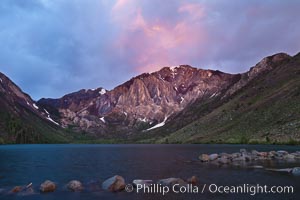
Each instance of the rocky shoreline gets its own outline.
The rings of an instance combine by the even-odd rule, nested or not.
[[[198,179],[195,175],[185,180],[178,178],[171,178],[161,179],[156,182],[152,180],[146,180],[138,179],[134,180],[130,183],[126,183],[124,177],[117,175],[112,177],[105,180],[102,184],[98,181],[93,181],[86,184],[85,185],[81,182],[77,180],[73,180],[69,182],[63,187],[63,191],[78,192],[86,191],[91,192],[97,192],[101,191],[112,192],[121,192],[126,191],[126,192],[131,192],[135,190],[138,185],[143,185],[143,187],[155,187],[154,185],[166,186],[171,187],[175,185],[182,187],[188,187],[188,185],[194,185],[198,184]],[[55,192],[58,188],[58,184],[50,180],[47,180],[40,184],[38,191],[34,186],[32,182],[27,185],[21,186],[16,186],[9,190],[0,189],[0,195],[16,195],[25,196],[29,195],[50,193]],[[127,190],[129,186],[133,188],[129,188],[130,191]]]
[[[250,168],[264,169],[268,171],[282,172],[286,172],[296,176],[300,176],[300,167],[296,167],[280,169],[270,168],[265,168],[260,165],[253,165],[260,161],[279,161],[294,162],[298,160],[300,161],[300,151],[290,153],[286,151],[282,150],[276,151],[260,152],[256,150],[248,151],[245,149],[240,149],[240,152],[230,153],[224,153],[202,154],[198,157],[201,162],[207,164],[211,164],[219,166],[241,166],[245,167]]]

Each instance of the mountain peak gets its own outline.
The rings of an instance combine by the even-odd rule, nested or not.
[[[275,64],[282,61],[287,60],[291,58],[291,56],[285,53],[279,53],[269,56],[266,57],[261,60],[258,64],[265,65],[271,64]]]
[[[274,68],[278,65],[285,61],[287,61],[291,59],[291,58],[292,57],[285,53],[279,53],[272,55],[264,58],[253,67],[249,69],[251,70],[248,72],[248,76],[250,77],[254,77],[263,72],[272,70]]]

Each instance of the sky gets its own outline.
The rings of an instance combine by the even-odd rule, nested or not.
[[[109,90],[137,75],[146,72],[153,72],[165,66],[176,66],[182,64],[186,64],[205,69],[216,69],[230,73],[240,73],[246,71],[266,56],[281,52],[294,55],[300,51],[300,1],[293,0],[177,0],[32,0],[0,0],[0,70],[10,78],[35,100],[45,97],[57,98],[69,93],[82,89],[103,87]]]

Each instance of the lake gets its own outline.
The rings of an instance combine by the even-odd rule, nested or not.
[[[213,184],[227,186],[235,186],[243,184],[258,184],[270,186],[294,186],[294,194],[258,194],[254,196],[257,198],[272,199],[300,199],[300,177],[294,176],[289,174],[267,171],[263,169],[252,169],[241,167],[231,166],[223,167],[200,163],[198,156],[203,153],[218,153],[225,152],[229,153],[238,152],[241,148],[245,148],[249,151],[255,149],[259,151],[284,150],[291,152],[300,150],[299,146],[248,145],[102,145],[104,144],[94,145],[66,144],[64,145],[6,145],[0,146],[0,199],[27,199],[31,200],[40,199],[62,199],[66,200],[71,199],[172,199],[253,199],[252,195],[223,194],[213,194],[208,191],[196,194],[179,194],[169,193],[164,196],[161,194],[138,194],[134,192],[130,193],[123,192],[115,193],[106,192],[101,189],[101,183],[108,178],[118,174],[125,178],[126,183],[130,183],[135,179],[148,179],[156,181],[163,178],[176,177],[181,178],[185,180],[195,174],[199,179],[200,185],[207,184]],[[293,161],[295,162],[277,161],[262,161],[257,164],[272,168],[287,168],[300,166],[300,160]],[[30,195],[14,194],[8,194],[9,190],[18,185],[26,185],[32,182],[35,193]],[[39,194],[39,185],[47,179],[54,181],[58,187],[54,193]],[[81,192],[71,192],[67,190],[65,186],[69,181],[74,179],[79,180],[85,185],[85,190]]]

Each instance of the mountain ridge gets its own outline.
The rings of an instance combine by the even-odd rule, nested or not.
[[[56,99],[43,98],[36,102],[32,100],[30,96],[22,92],[22,90],[4,75],[0,74],[1,81],[0,86],[1,100],[5,108],[0,110],[1,116],[7,115],[2,113],[9,113],[9,115],[24,121],[24,113],[29,117],[35,116],[34,120],[25,118],[37,135],[41,135],[42,139],[45,135],[60,136],[54,142],[61,141],[65,142],[72,141],[77,138],[89,141],[101,139],[113,141],[118,141],[140,143],[150,143],[207,142],[211,141],[225,143],[250,141],[251,137],[242,140],[243,134],[237,131],[233,134],[224,129],[230,122],[220,125],[219,131],[214,131],[214,127],[211,127],[212,135],[228,133],[224,140],[218,141],[212,136],[206,134],[205,138],[199,136],[208,131],[200,127],[196,131],[187,127],[202,125],[210,127],[214,118],[212,113],[217,113],[220,118],[220,108],[233,114],[236,109],[242,119],[251,109],[251,105],[245,104],[252,96],[259,96],[264,89],[270,96],[275,95],[271,89],[275,87],[277,78],[283,83],[287,82],[288,77],[282,76],[286,73],[292,73],[290,68],[280,74],[274,75],[273,80],[269,78],[270,74],[286,66],[297,69],[297,65],[292,65],[300,58],[300,53],[292,57],[284,53],[279,53],[264,58],[245,73],[235,74],[225,73],[217,70],[201,69],[185,65],[169,67],[164,67],[153,73],[143,73],[117,86],[111,90],[107,90],[101,87],[94,89],[84,89],[68,94]],[[16,139],[18,134],[13,130],[8,131],[7,117],[1,117],[0,122],[0,139],[14,141],[18,143],[43,143],[47,140],[32,140]],[[237,96],[241,93],[251,93],[250,98],[248,94],[237,100]],[[41,127],[46,127],[48,134],[40,134]],[[268,137],[268,142],[278,142],[272,135]],[[39,122],[39,129],[34,126],[35,119]],[[251,86],[263,89],[252,91]],[[13,109],[21,107],[21,114]],[[11,87],[5,87],[3,80],[9,80],[6,85]],[[299,80],[295,76],[289,75],[293,80]],[[265,78],[269,82],[257,81]],[[232,107],[233,101],[238,108]],[[258,106],[258,111],[265,109]],[[206,118],[207,125],[202,124]],[[244,106],[243,112],[238,110]],[[233,127],[240,127],[236,123]],[[8,135],[15,135],[10,139]],[[289,101],[293,102],[296,97]],[[297,132],[298,128],[292,129]],[[282,111],[288,113],[287,109]],[[230,109],[226,109],[229,104]],[[247,134],[252,134],[249,130]],[[261,104],[264,99],[259,101]],[[7,132],[15,132],[14,134]]]
[[[156,72],[150,73],[144,73],[131,79],[123,84],[120,85],[102,95],[92,96],[84,103],[84,107],[80,105],[73,106],[77,99],[76,96],[69,106],[62,105],[62,102],[68,101],[67,95],[59,99],[42,99],[38,101],[38,105],[51,105],[56,107],[63,116],[62,124],[66,126],[70,125],[83,127],[89,132],[95,132],[94,128],[100,127],[104,128],[110,125],[116,125],[121,130],[128,132],[133,132],[145,130],[163,121],[173,114],[178,112],[184,108],[187,104],[191,103],[200,97],[207,98],[218,95],[217,93],[233,83],[238,75],[227,74],[219,71],[198,69],[187,65],[181,65],[177,67],[165,67]],[[56,104],[57,101],[61,102],[61,106]],[[97,123],[92,123],[94,119]]]

